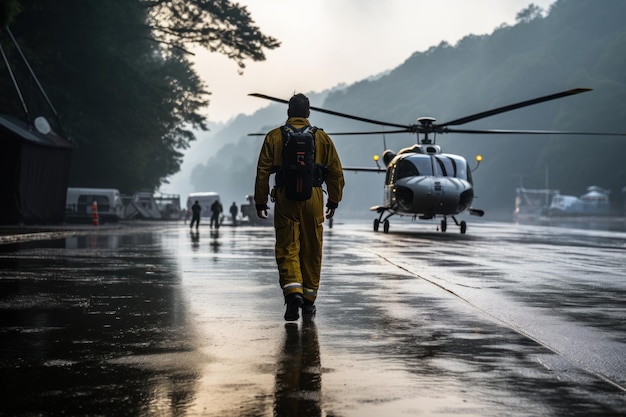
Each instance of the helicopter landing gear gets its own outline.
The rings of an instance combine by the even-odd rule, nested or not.
[[[383,227],[383,231],[384,233],[388,233],[389,231],[390,224],[388,220],[386,218],[382,223]],[[377,232],[381,223],[382,222],[378,219],[375,219],[373,225],[373,230]]]
[[[384,233],[388,233],[390,224],[388,219],[395,213],[392,212],[387,214],[387,215],[383,220],[383,214],[384,216],[386,209],[383,209],[379,210],[380,215],[379,218],[374,220],[373,225],[373,229],[374,231],[378,231],[381,224],[382,223]]]
[[[465,234],[467,229],[467,225],[466,221],[464,221],[458,222],[456,218],[453,216],[451,216],[457,226],[459,226],[461,234]],[[440,227],[441,232],[446,232],[447,228],[447,218],[445,217],[441,220]]]

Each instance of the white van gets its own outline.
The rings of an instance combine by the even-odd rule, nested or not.
[[[124,207],[119,190],[115,189],[85,188],[68,188],[67,190],[65,215],[66,221],[83,221],[92,220],[92,205],[94,201],[97,203],[99,221],[104,222],[114,222],[123,219]]]
[[[211,211],[211,206],[216,200],[220,201],[220,195],[215,192],[197,192],[189,194],[186,205],[189,215],[191,215],[191,207],[197,200],[202,208],[201,217],[211,218]]]

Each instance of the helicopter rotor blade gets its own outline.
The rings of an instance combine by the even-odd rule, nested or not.
[[[463,124],[502,113],[552,100],[553,100],[581,93],[592,91],[590,88],[576,88],[561,92],[533,99],[520,102],[490,110],[468,116],[445,123],[437,125],[441,127]]]
[[[310,109],[323,113],[336,116],[359,121],[369,123],[385,126],[389,126],[394,127],[410,129],[408,125],[385,122],[376,120],[334,111],[312,106],[310,106]],[[262,94],[256,93],[250,93],[249,96],[260,98],[282,103],[288,104],[288,100],[273,97]]]
[[[347,114],[325,109],[312,106],[311,105],[309,109],[321,112],[327,114],[345,118],[363,122],[375,124],[383,126],[388,126],[392,127],[405,128],[407,132],[411,128],[407,125],[393,123],[380,121]]]
[[[386,172],[386,169],[378,167],[352,167],[342,166],[342,170],[344,171],[363,172],[378,172],[376,173]]]
[[[509,130],[487,129],[446,129],[442,132],[451,133],[483,134],[505,134],[528,135],[578,135],[601,136],[626,136],[626,133],[608,132],[589,132],[567,131],[537,130]]]
[[[350,132],[327,132],[327,134],[331,136],[358,135],[370,135],[385,134],[410,133],[414,133],[413,131],[406,129],[401,130],[383,131],[372,131]],[[248,133],[247,136],[264,136],[268,133]]]
[[[409,133],[415,133],[410,130],[406,129],[404,130],[382,131],[374,131],[352,132],[336,132],[332,133],[328,132],[327,134],[331,136],[350,135],[374,135],[381,134],[385,135],[386,134]]]
[[[286,100],[258,93],[251,93],[247,95],[250,96],[264,99],[281,103],[286,104],[288,104],[288,100]]]

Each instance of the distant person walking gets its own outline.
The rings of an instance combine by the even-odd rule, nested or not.
[[[194,204],[193,204],[191,208],[192,214],[192,219],[190,223],[190,229],[193,228],[195,222],[196,231],[198,229],[200,221],[200,215],[202,210],[201,206],[198,201],[197,199]]]
[[[232,219],[232,225],[235,226],[237,225],[237,220],[236,220],[238,212],[238,208],[236,204],[236,202],[233,202],[230,208],[230,212]]]
[[[221,204],[219,200],[215,200],[213,204],[211,206],[211,211],[212,213],[210,221],[210,227],[212,228],[215,223],[216,230],[220,225],[219,219],[221,214],[223,210],[223,206]]]

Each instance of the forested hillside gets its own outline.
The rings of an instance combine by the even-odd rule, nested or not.
[[[626,27],[622,21],[626,11],[626,2],[619,0],[559,0],[547,11],[539,13],[531,7],[519,15],[517,25],[497,28],[491,35],[466,37],[455,45],[443,43],[409,57],[406,62],[389,73],[374,80],[365,80],[338,91],[331,92],[323,103],[312,101],[313,105],[370,118],[405,124],[414,123],[417,117],[432,116],[440,123],[501,106],[577,87],[589,87],[594,91],[487,118],[462,126],[468,128],[599,131],[626,132]],[[626,137],[570,136],[488,135],[449,134],[437,136],[437,141],[445,152],[461,154],[471,161],[476,154],[482,154],[485,160],[474,174],[476,193],[475,205],[498,219],[511,216],[516,186],[558,188],[563,193],[580,195],[590,184],[612,189],[612,198],[616,203],[622,199],[621,190],[626,184]],[[251,193],[254,180],[254,165],[261,139],[231,137],[233,145],[194,170],[193,182],[196,189],[220,189],[216,164],[236,167],[237,184],[228,187],[239,187],[235,195]],[[415,143],[416,138],[408,135],[378,137],[334,137],[344,165],[369,165],[373,154],[382,152],[384,140],[388,148],[396,149]],[[378,174],[346,173],[347,182],[345,200],[342,209],[347,213],[367,214],[369,206],[381,203],[383,178]],[[378,127],[313,113],[310,121],[330,132],[348,129],[365,130]],[[263,130],[283,122],[283,118],[276,120],[258,119],[258,129]]]

